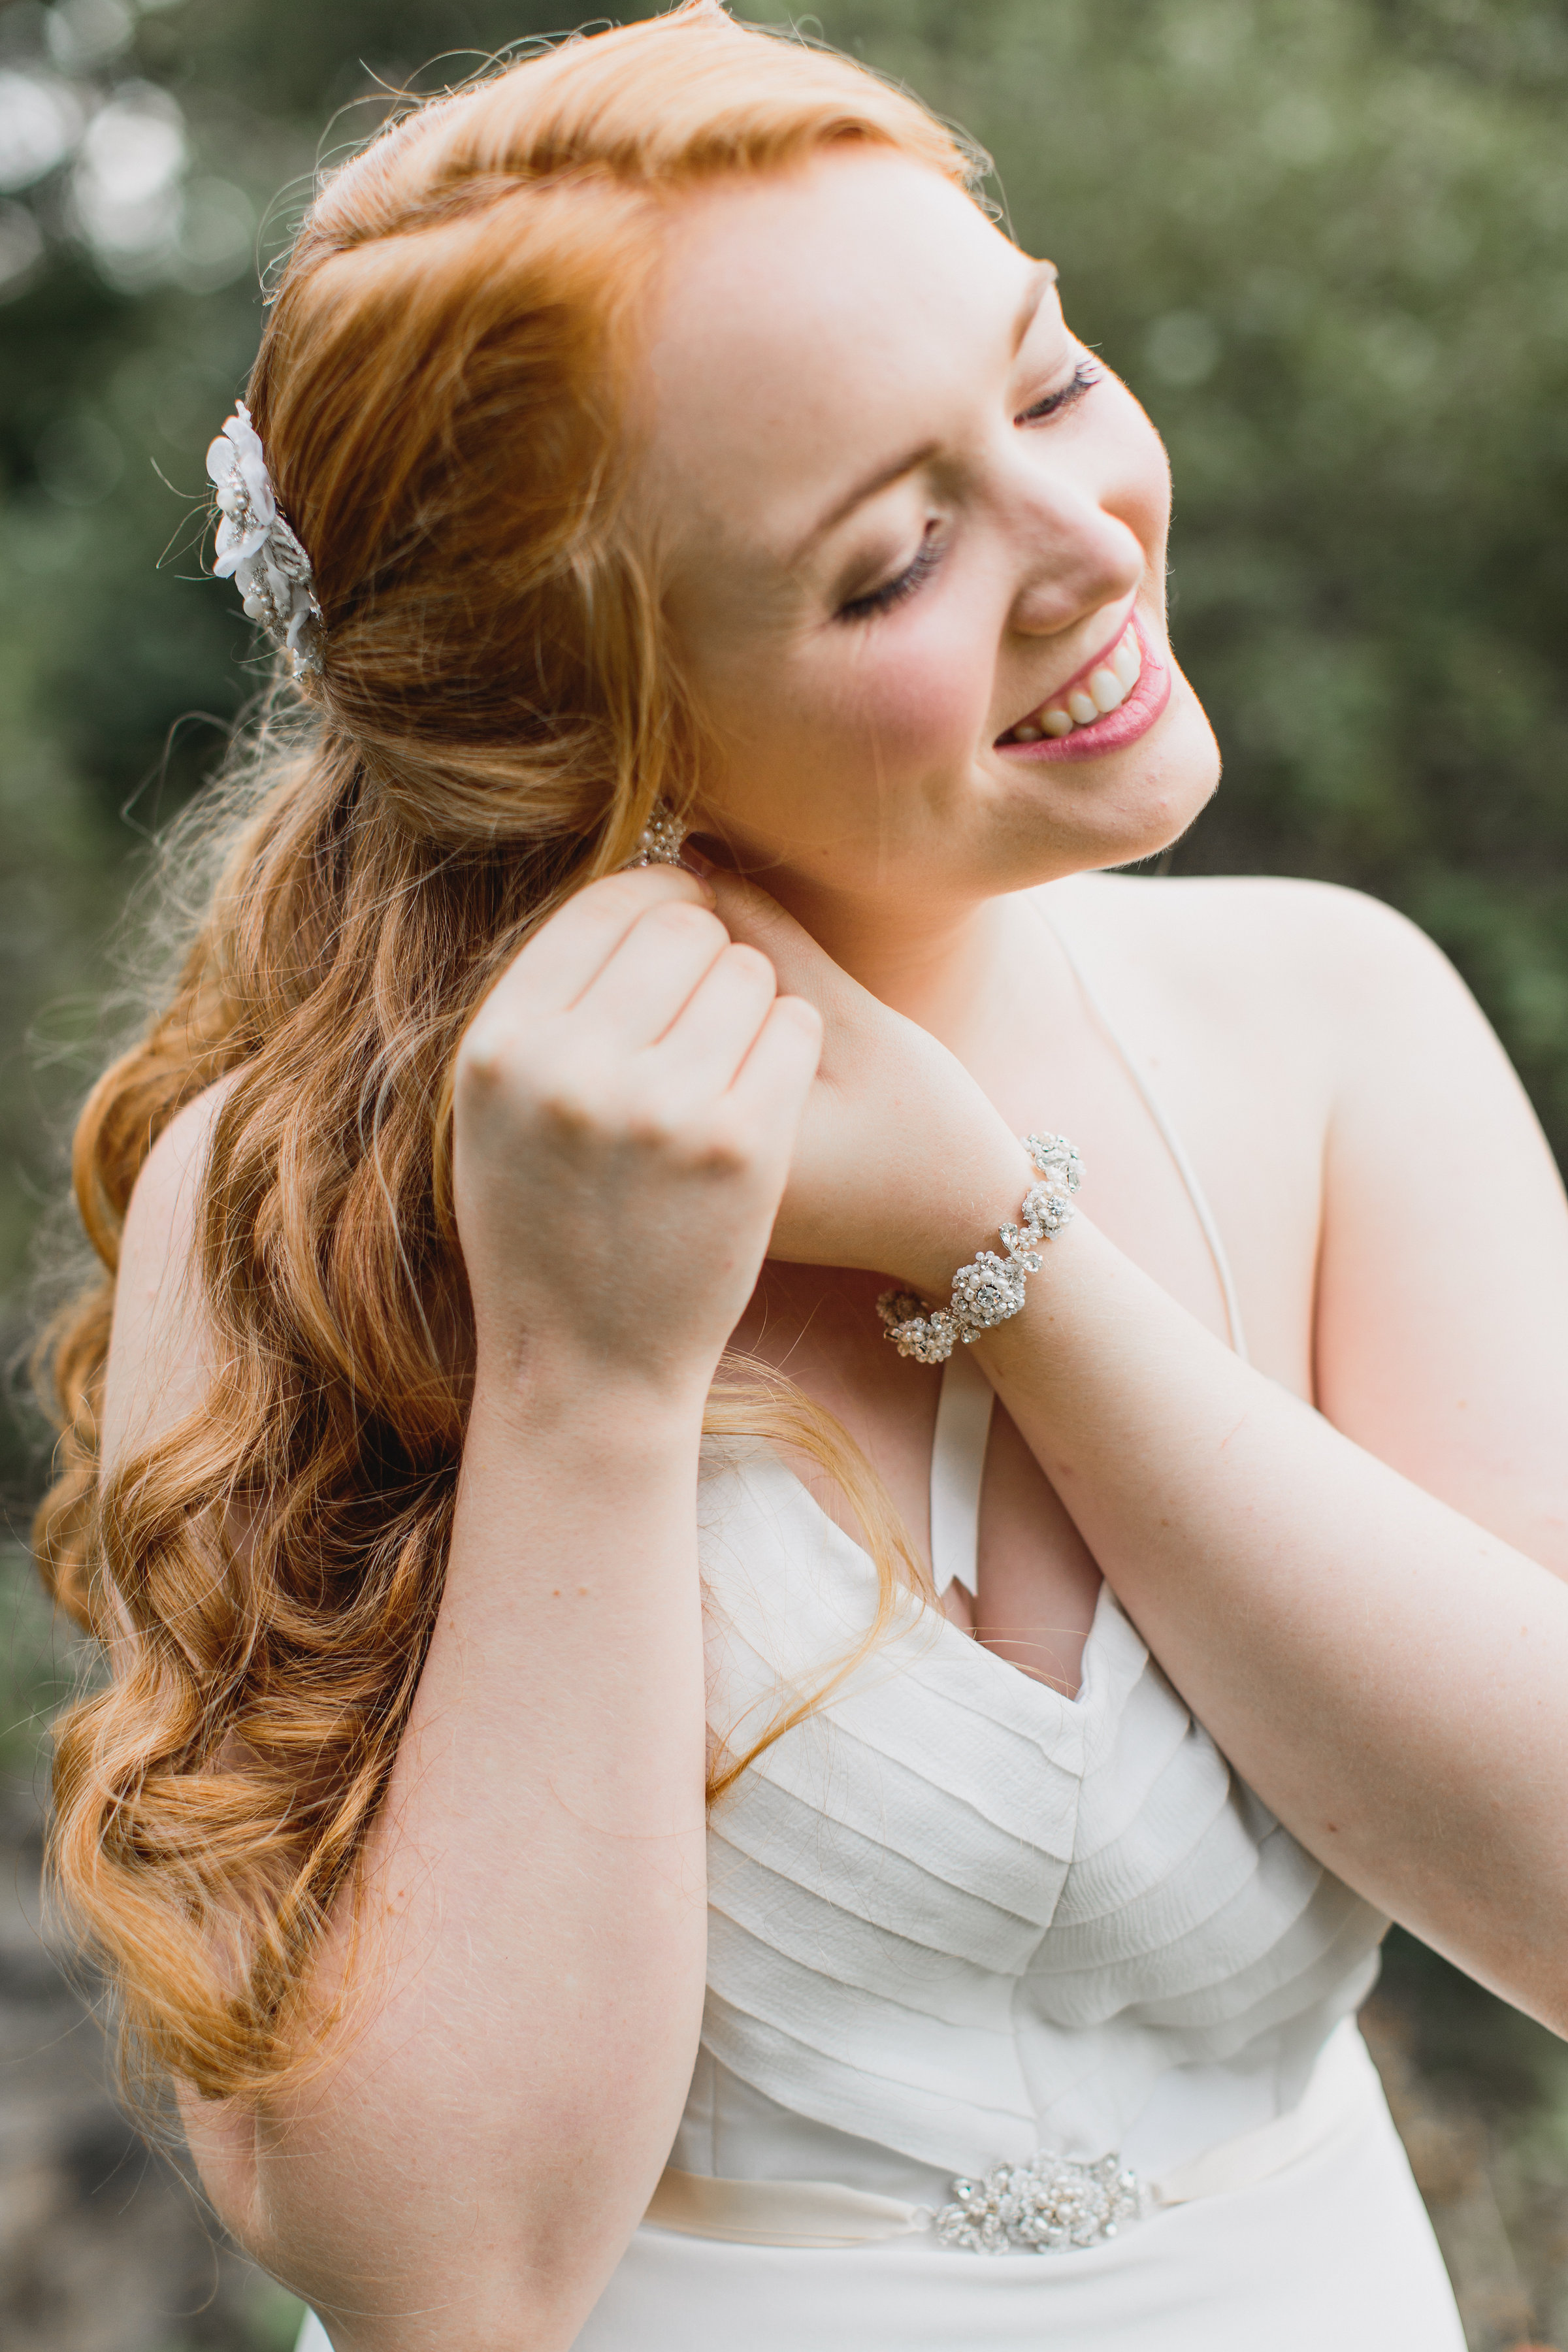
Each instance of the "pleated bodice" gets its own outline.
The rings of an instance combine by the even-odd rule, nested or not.
[[[765,1748],[713,1811],[710,1837],[710,1941],[703,2051],[674,2162],[691,2171],[784,2178],[813,2156],[809,2177],[847,2178],[871,2147],[913,2168],[882,2182],[909,2189],[1047,2149],[1091,2158],[1117,2148],[1146,2163],[1178,2161],[1292,2106],[1331,2029],[1365,1997],[1385,1921],[1309,1855],[1232,1771],[1104,1586],[1071,1701],[988,1653],[938,1612],[908,1600],[890,1631],[819,1708]],[[721,1442],[706,1448],[700,1505],[711,1728],[737,1752],[855,1651],[876,1611],[876,1568],[764,1444]]]

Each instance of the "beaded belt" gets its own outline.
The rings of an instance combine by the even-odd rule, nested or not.
[[[1341,2127],[1355,2103],[1377,2088],[1371,2062],[1352,2024],[1331,2036],[1300,2105],[1268,2125],[1228,2140],[1155,2179],[1142,2179],[1115,2155],[1087,2162],[1042,2151],[1023,2163],[996,2165],[980,2178],[953,2179],[949,2201],[934,2209],[830,2182],[720,2179],[666,2168],[647,2210],[647,2223],[683,2233],[750,2243],[824,2248],[867,2244],[906,2235],[928,2235],[942,2247],[985,2253],[1021,2250],[1042,2253],[1092,2247],[1116,2239],[1124,2224],[1199,2198],[1250,2187],[1318,2149]]]
[[[980,2180],[954,2179],[952,2202],[935,2210],[827,2182],[734,2180],[666,2169],[644,2218],[655,2226],[685,2233],[746,2242],[822,2248],[869,2243],[897,2236],[929,2233],[945,2246],[997,2252],[1011,2245],[1039,2251],[1090,2245],[1116,2237],[1121,2222],[1142,2211],[1147,2194],[1134,2174],[1109,2158],[1092,2165],[1041,2155],[1024,2165],[996,2167]]]
[[[977,2181],[959,2177],[952,2183],[952,2200],[934,2213],[931,2227],[940,2243],[973,2251],[998,2252],[1012,2244],[1042,2252],[1069,2246],[1084,2247],[1115,2238],[1122,2221],[1138,2218],[1143,2208],[1145,2190],[1136,2173],[1111,2156],[1092,2164],[1039,2154],[1022,2166],[997,2166]]]

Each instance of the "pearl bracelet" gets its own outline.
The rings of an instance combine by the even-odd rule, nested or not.
[[[1068,1195],[1079,1188],[1083,1168],[1076,1149],[1064,1136],[1031,1133],[1020,1139],[1041,1179],[1024,1197],[1018,1224],[1005,1223],[999,1232],[1005,1256],[985,1249],[955,1274],[949,1307],[927,1309],[919,1295],[908,1289],[888,1290],[876,1303],[888,1337],[901,1356],[929,1364],[947,1360],[957,1342],[970,1343],[977,1334],[1012,1318],[1025,1304],[1025,1276],[1041,1266],[1038,1244],[1060,1233],[1075,1213]]]

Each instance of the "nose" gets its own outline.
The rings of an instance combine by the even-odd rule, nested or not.
[[[1009,616],[1011,626],[1020,635],[1035,637],[1056,636],[1133,593],[1143,577],[1147,554],[1135,530],[1103,504],[1090,485],[1066,478],[1054,467],[1035,459],[1014,467],[1007,517],[1014,545],[1017,583]]]

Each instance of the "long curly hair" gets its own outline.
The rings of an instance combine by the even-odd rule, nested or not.
[[[131,2055],[212,2095],[257,2096],[300,2074],[321,2043],[303,1995],[327,1915],[356,1887],[356,1858],[386,1786],[439,1607],[466,1420],[470,1314],[445,1181],[450,1067],[466,1023],[519,946],[574,891],[626,861],[658,802],[689,802],[702,748],[661,617],[657,551],[639,544],[624,496],[636,450],[627,395],[672,205],[700,183],[785,167],[837,140],[879,142],[973,187],[980,158],[910,98],[834,53],[735,24],[714,0],[692,0],[661,18],[552,47],[404,115],[321,188],[276,290],[247,395],[286,512],[311,556],[325,626],[322,675],[279,687],[174,851],[212,877],[161,1010],[91,1093],[75,1137],[74,1192],[102,1275],[46,1336],[45,1361],[63,1434],[36,1540],[44,1577],[64,1609],[113,1652],[115,1676],[58,1725],[51,1857],[56,1885],[117,1989]],[[103,1471],[98,1437],[120,1236],[137,1174],[171,1118],[222,1080],[197,1192],[195,1256],[215,1367],[200,1410]],[[726,1362],[706,1425],[801,1446],[840,1482],[869,1535],[882,1592],[871,1641],[918,1570],[875,1474],[841,1429],[785,1381]],[[852,1660],[784,1706],[770,1738],[818,1702]],[[750,1760],[719,1750],[715,1793]]]

